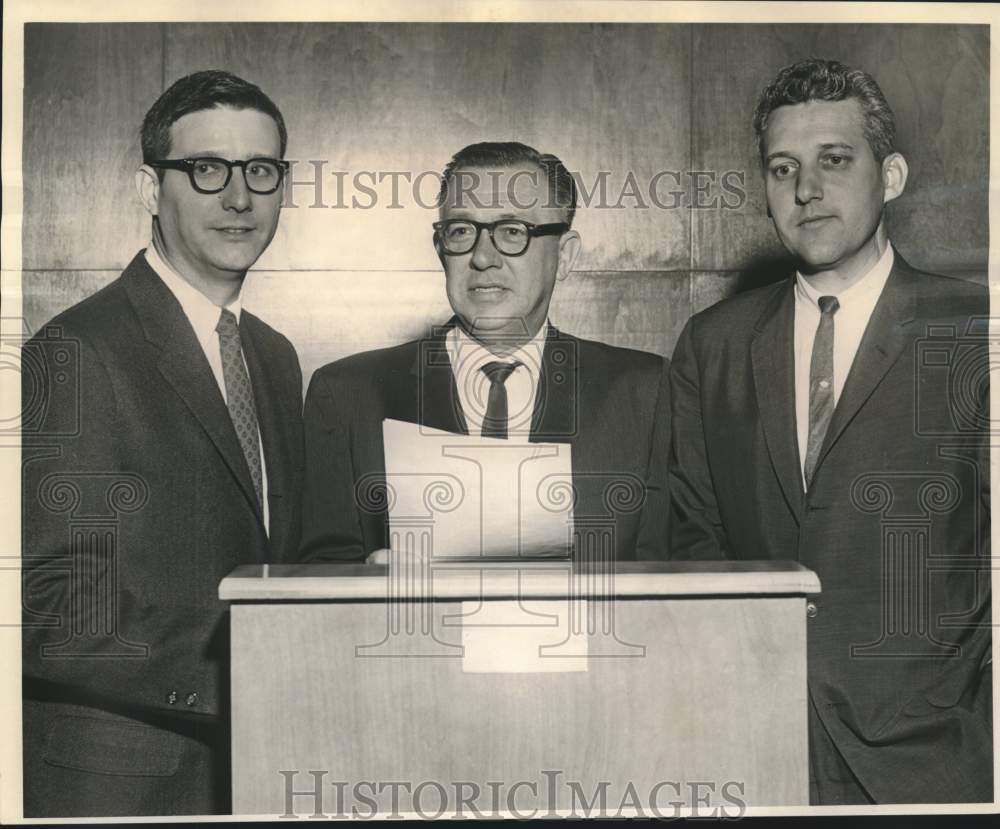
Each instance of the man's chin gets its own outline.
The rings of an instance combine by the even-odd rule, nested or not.
[[[260,254],[252,255],[219,257],[212,263],[217,271],[230,276],[235,279],[243,276],[255,263]]]
[[[472,318],[463,315],[461,319],[464,327],[471,335],[478,338],[501,335],[507,337],[530,337],[532,333],[529,329],[528,321],[524,317],[518,316],[504,315],[500,313],[482,314]]]
[[[791,255],[795,258],[799,272],[804,276],[808,276],[828,271],[835,267],[838,261],[838,257],[835,252],[825,249],[808,249],[806,250],[790,250]]]

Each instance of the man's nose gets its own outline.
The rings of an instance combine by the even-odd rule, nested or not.
[[[501,254],[497,250],[493,243],[488,230],[484,228],[479,231],[471,262],[474,268],[478,270],[483,270],[493,267],[498,267],[501,263],[500,258]]]
[[[238,212],[243,212],[251,209],[251,194],[246,183],[244,168],[240,167],[234,167],[229,182],[221,194],[223,207]]]
[[[813,200],[823,198],[822,182],[817,172],[811,168],[804,167],[799,170],[796,181],[796,201],[800,204],[805,204]]]

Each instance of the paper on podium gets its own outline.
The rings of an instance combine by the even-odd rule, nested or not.
[[[571,446],[557,443],[531,443],[519,438],[508,440],[456,434],[386,418],[383,428],[390,539],[394,553],[409,547],[416,554],[436,558],[518,558],[570,556],[573,535],[573,500]]]

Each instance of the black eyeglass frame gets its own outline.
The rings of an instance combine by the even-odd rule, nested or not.
[[[531,239],[542,236],[561,235],[570,230],[570,225],[565,222],[537,224],[517,219],[511,219],[507,218],[488,223],[484,223],[469,219],[451,219],[433,223],[435,234],[445,255],[454,256],[466,255],[474,250],[483,231],[487,231],[494,248],[504,256],[517,257],[524,255],[530,246]],[[498,247],[494,237],[494,232],[497,227],[506,224],[516,224],[524,226],[527,234],[525,246],[519,253],[507,253]],[[462,252],[454,252],[448,250],[443,238],[443,229],[449,225],[458,223],[469,224],[476,228],[476,237],[469,249]]]
[[[175,159],[162,159],[145,162],[148,166],[160,169],[170,169],[187,172],[191,186],[196,192],[203,194],[215,194],[224,191],[232,179],[233,167],[241,167],[245,184],[250,192],[260,195],[271,195],[281,188],[285,176],[289,168],[289,162],[285,160],[263,157],[231,161],[220,157],[200,156],[191,158]],[[196,184],[194,168],[196,164],[202,162],[212,162],[224,164],[227,168],[227,175],[224,184],[217,188],[205,188]],[[247,165],[262,162],[276,165],[278,172],[278,180],[273,188],[265,190],[255,189],[251,184],[246,174]]]

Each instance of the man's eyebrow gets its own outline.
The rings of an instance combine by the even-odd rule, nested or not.
[[[510,219],[521,220],[525,220],[521,215],[507,211],[506,211],[492,218],[493,221]],[[458,207],[452,209],[452,218],[470,218],[466,214],[470,211],[466,208]]]
[[[849,150],[855,150],[854,146],[846,142],[827,142],[818,145],[820,150],[840,149]],[[770,163],[773,159],[781,157],[786,158],[795,158],[795,155],[789,151],[779,150],[768,154],[765,159],[765,163]]]
[[[233,159],[223,151],[216,149],[206,149],[189,152],[185,154],[183,158],[205,158],[207,157],[220,158],[227,160],[248,160],[258,158],[274,158],[267,153],[255,152],[247,155],[245,159]]]
[[[790,153],[786,151],[775,151],[767,155],[765,159],[765,163],[769,163],[776,158],[782,157],[787,158],[792,157]]]

